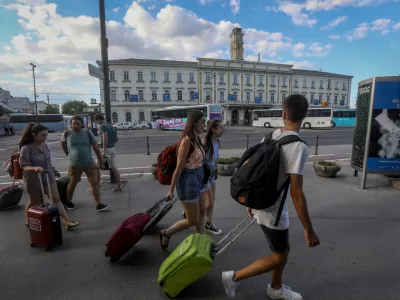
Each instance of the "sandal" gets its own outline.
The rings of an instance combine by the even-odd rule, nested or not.
[[[70,230],[78,226],[79,224],[79,222],[74,221],[70,221],[69,223],[65,225],[65,228],[68,230]]]
[[[168,248],[170,237],[166,235],[165,230],[161,230],[160,233],[160,244],[163,251],[166,252],[168,251]],[[163,244],[163,237],[166,237],[168,239],[168,243],[166,244],[167,245]]]

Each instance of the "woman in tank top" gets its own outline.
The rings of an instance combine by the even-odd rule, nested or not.
[[[178,149],[177,160],[177,166],[174,172],[168,196],[171,200],[174,196],[174,191],[176,186],[178,198],[182,205],[187,218],[179,221],[167,229],[160,231],[160,242],[162,250],[167,251],[170,238],[176,233],[180,232],[189,228],[195,226],[198,233],[204,233],[205,223],[205,186],[203,182],[204,178],[204,164],[205,152],[204,147],[198,135],[202,134],[205,126],[205,116],[201,111],[195,110],[189,114]]]

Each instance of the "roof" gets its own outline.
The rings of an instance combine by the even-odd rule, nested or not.
[[[312,70],[293,69],[292,70],[294,75],[301,75],[312,76],[329,77],[333,77],[346,78],[350,79],[354,77],[353,76],[347,75],[338,74]]]
[[[129,59],[109,60],[109,65],[120,65],[149,66],[153,66],[157,67],[161,66],[172,67],[184,67],[197,68],[198,64],[196,61],[179,61],[171,60],[149,59],[137,59],[131,58]],[[100,66],[102,65],[102,61],[97,60],[96,63]]]

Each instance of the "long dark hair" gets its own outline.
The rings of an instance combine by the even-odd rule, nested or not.
[[[34,140],[33,134],[37,134],[40,132],[48,129],[47,127],[38,123],[33,122],[29,122],[25,128],[20,140],[19,146],[19,150],[20,149],[24,146],[29,144],[33,142]]]
[[[192,111],[191,111],[187,119],[186,125],[182,134],[182,139],[187,136],[188,136],[191,142],[191,145],[189,150],[188,157],[193,153],[195,146],[196,145],[202,149],[204,150],[204,146],[201,142],[200,137],[197,136],[197,139],[194,131],[194,127],[199,120],[204,117],[204,113],[202,111],[198,110],[194,110]]]
[[[210,121],[209,120],[205,137],[205,150],[207,155],[210,160],[213,158],[214,154],[213,139],[212,141],[213,135],[213,129],[216,129],[221,123],[221,121],[217,119],[215,119]],[[219,140],[217,139],[218,144],[219,144]]]

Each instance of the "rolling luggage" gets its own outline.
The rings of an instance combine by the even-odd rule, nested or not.
[[[63,205],[65,205],[67,202],[67,189],[69,182],[69,177],[67,176],[59,178],[56,181],[60,199]]]
[[[247,217],[241,222],[216,245],[211,237],[205,234],[192,234],[183,241],[169,256],[162,264],[159,270],[158,282],[166,295],[172,298],[174,298],[179,295],[182,291],[200,278],[212,269],[214,258],[223,252],[246,230],[256,221],[253,220],[227,244],[221,249],[217,251],[217,247],[223,242],[241,225],[250,217]]]
[[[147,230],[155,226],[170,210],[177,199],[169,200],[166,197],[157,202],[143,213],[139,213],[133,216],[126,218],[109,240],[106,245],[105,257],[110,257],[110,261],[113,263],[117,261],[131,249],[143,236],[146,231]]]
[[[4,210],[9,209],[18,205],[22,199],[23,191],[22,185],[14,185],[13,183],[13,185],[1,188],[0,191],[0,210]]]
[[[44,204],[32,207],[28,211],[28,225],[30,233],[31,243],[31,247],[44,246],[47,252],[51,251],[53,247],[62,245],[62,241],[63,237],[62,232],[60,216],[58,209],[51,204],[52,200],[52,195],[48,173],[45,175],[49,192],[48,196],[50,203],[44,200],[46,198],[43,184],[42,175],[38,173],[38,176],[42,192]]]

